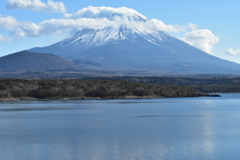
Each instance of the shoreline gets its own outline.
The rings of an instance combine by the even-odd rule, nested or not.
[[[189,96],[171,97],[167,97],[151,95],[152,96],[132,96],[114,97],[103,97],[105,98],[99,97],[55,97],[43,98],[25,97],[12,97],[0,98],[0,102],[18,101],[55,101],[53,100],[60,101],[77,100],[105,100],[122,99],[154,99],[171,98],[186,98],[203,97],[221,97],[220,95],[216,94],[213,95],[209,94],[201,94],[203,95],[195,96]]]

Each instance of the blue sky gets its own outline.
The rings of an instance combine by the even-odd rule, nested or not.
[[[154,0],[149,1],[141,0],[136,1],[130,0],[123,0],[119,1],[113,0],[90,0],[86,1],[66,0],[54,0],[50,1],[46,0],[0,0],[0,56],[35,47],[46,46],[66,38],[72,34],[73,30],[64,28],[59,30],[58,32],[59,26],[63,27],[64,20],[64,16],[67,14],[73,14],[82,9],[89,6],[99,7],[103,6],[116,8],[124,6],[133,9],[148,18],[149,21],[156,19],[163,23],[161,27],[174,36],[181,39],[190,44],[215,56],[235,62],[240,63],[240,41],[239,30],[240,24],[239,11],[240,1],[235,0],[229,1],[201,0],[170,0],[166,1]],[[48,23],[53,21],[54,18],[57,23]]]

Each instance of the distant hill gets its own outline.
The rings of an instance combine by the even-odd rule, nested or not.
[[[23,51],[15,53],[6,56],[0,57],[0,72],[19,72],[40,71],[55,72],[70,71],[76,71],[80,69],[79,66],[72,62],[59,56],[52,54],[48,54],[38,53],[26,51]]]

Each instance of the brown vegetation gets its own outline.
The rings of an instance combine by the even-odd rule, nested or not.
[[[167,84],[163,85],[157,84],[151,84],[135,82],[121,81],[99,80],[34,80],[12,79],[2,79],[0,82],[0,99],[17,98],[21,100],[44,99],[87,99],[96,98],[94,99],[102,98],[106,99],[119,98],[157,98],[164,97],[162,98],[175,97],[190,97],[207,96],[207,94],[202,93],[196,89],[191,87],[171,85]]]

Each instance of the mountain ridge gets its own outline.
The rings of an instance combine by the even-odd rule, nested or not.
[[[0,57],[0,71],[3,72],[17,72],[36,71],[47,71],[54,70],[58,69],[63,71],[80,70],[80,67],[75,64],[72,62],[54,54],[46,54],[48,53],[42,54],[33,52],[25,51],[21,51],[6,56]]]

